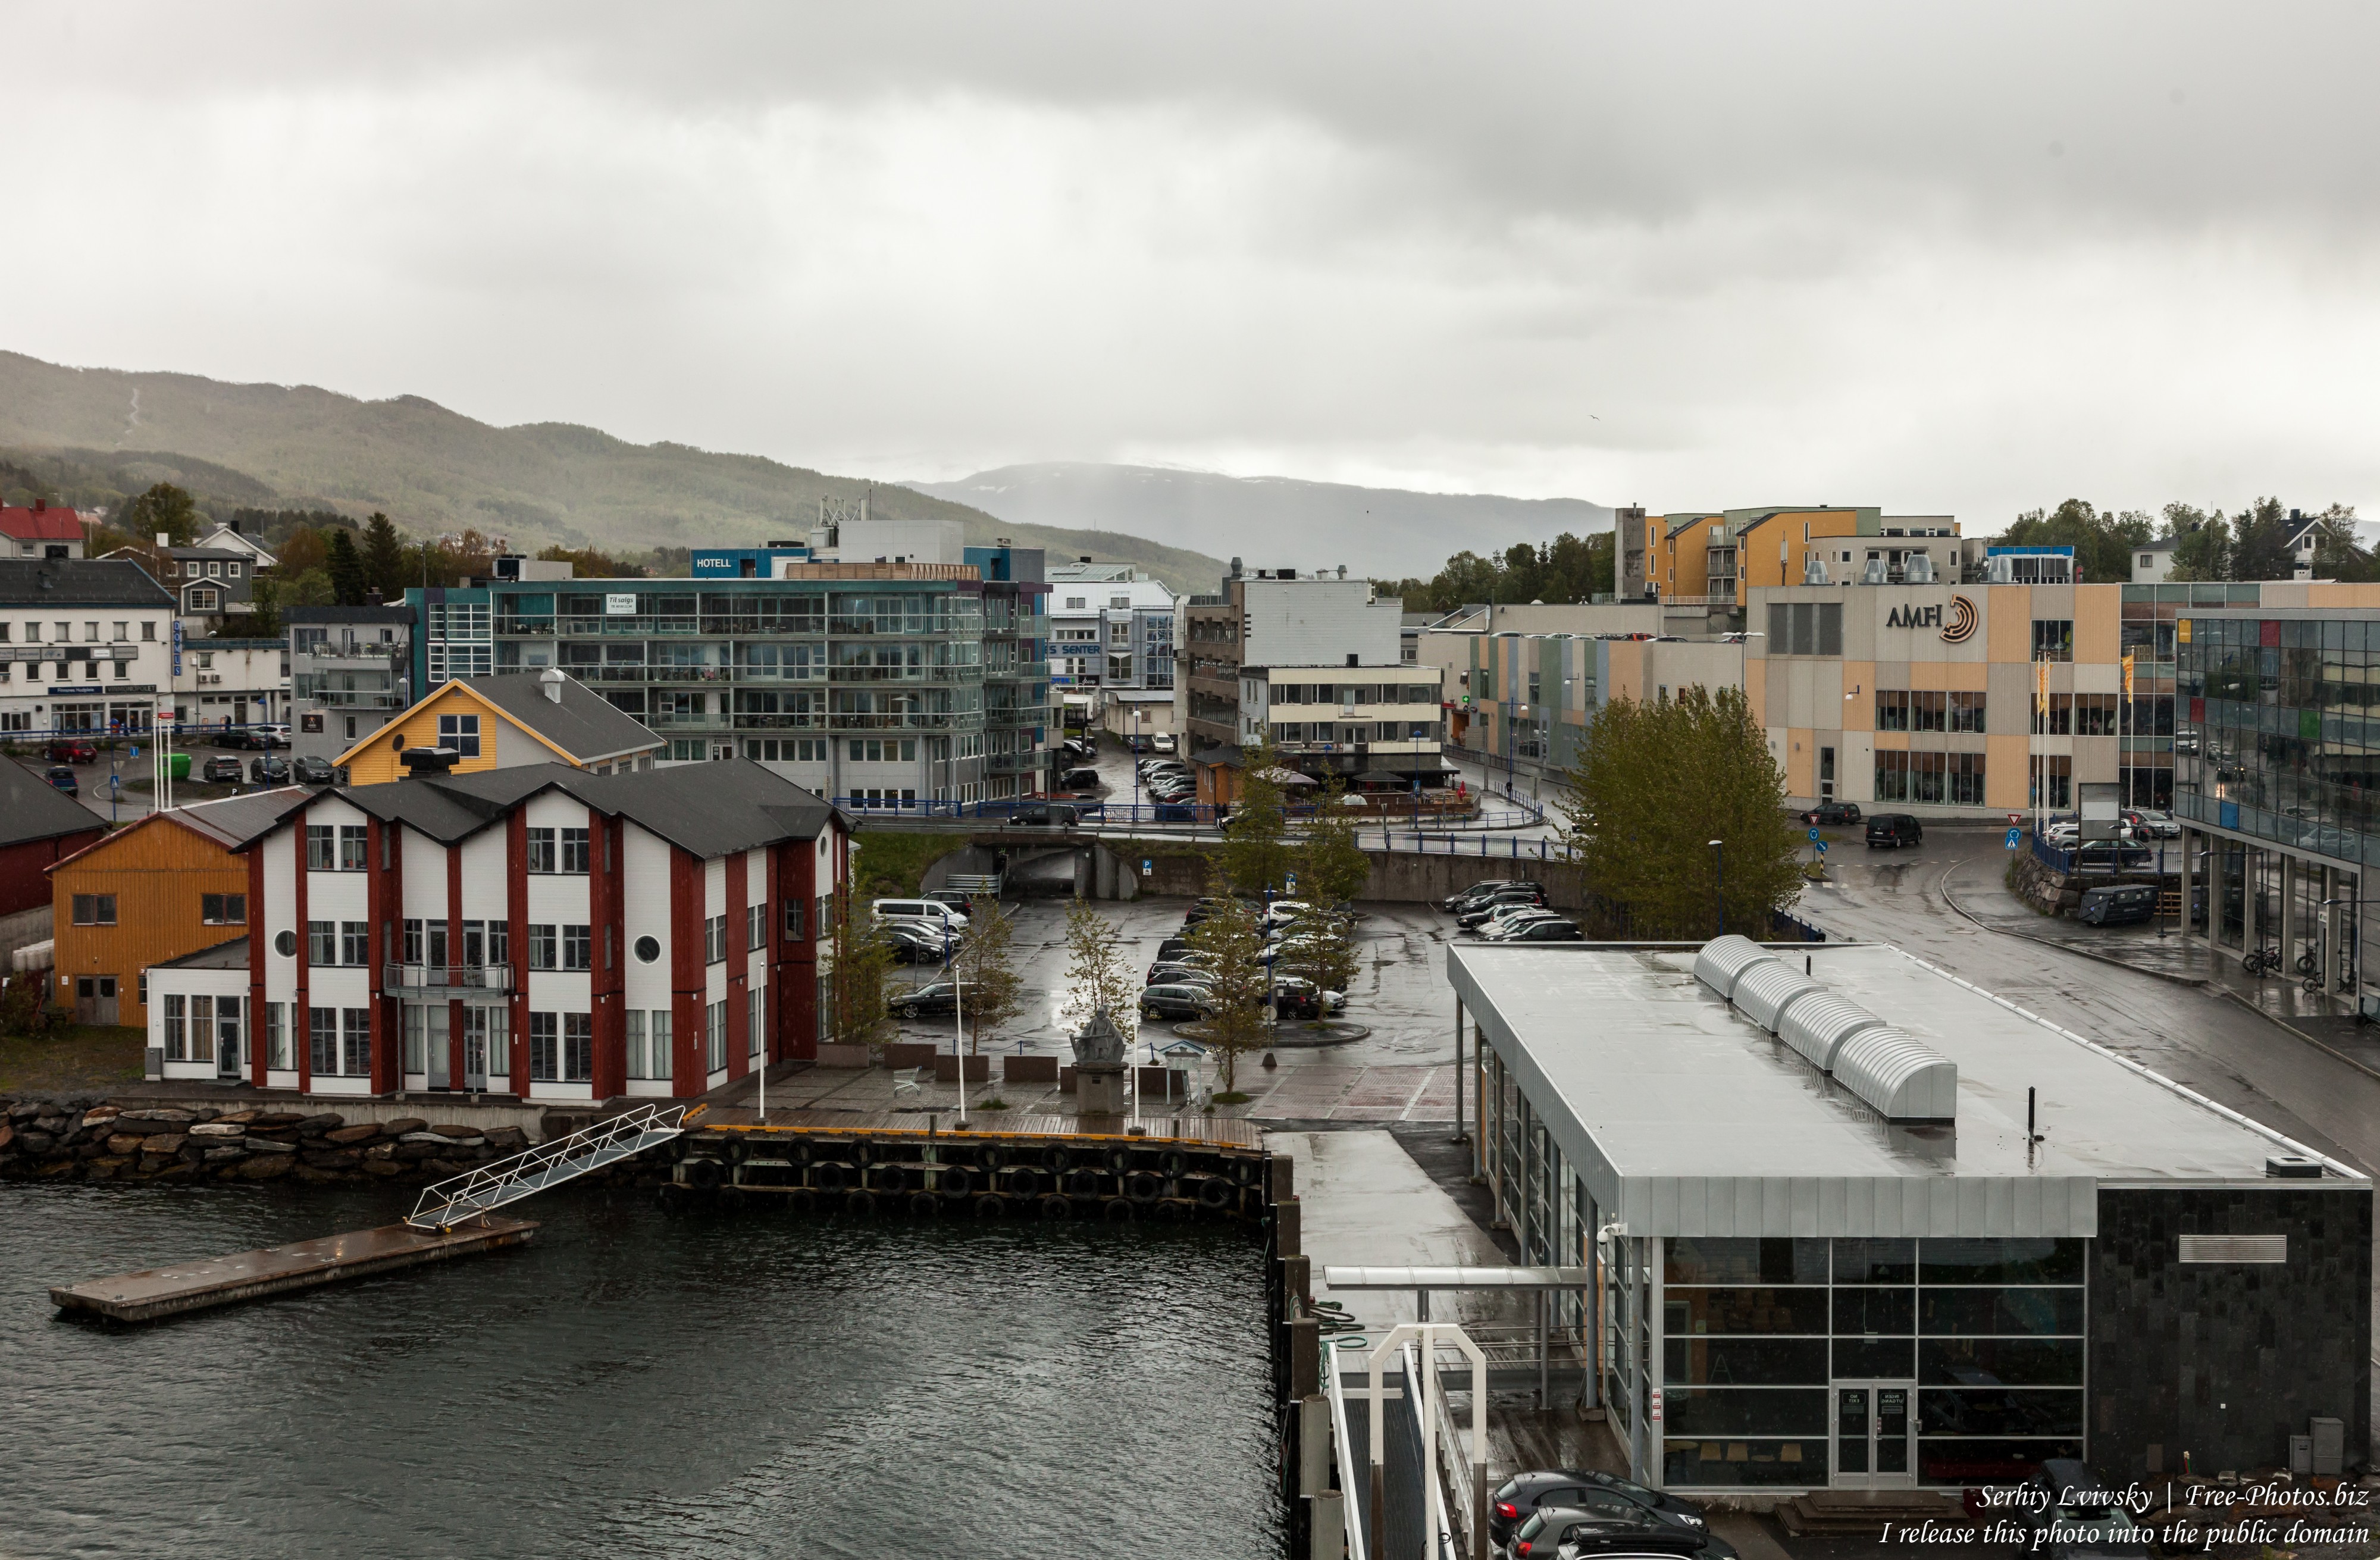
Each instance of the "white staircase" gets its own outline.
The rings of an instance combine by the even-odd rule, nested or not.
[[[443,1230],[567,1180],[629,1157],[682,1134],[686,1107],[648,1105],[602,1119],[580,1131],[538,1145],[524,1153],[426,1187],[406,1223],[419,1228]]]

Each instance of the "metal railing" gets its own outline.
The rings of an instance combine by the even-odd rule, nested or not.
[[[506,994],[514,990],[512,967],[508,964],[430,965],[425,963],[388,962],[382,965],[382,989],[399,996],[461,991]]]
[[[445,1228],[635,1155],[682,1134],[686,1106],[641,1106],[520,1154],[426,1187],[405,1222],[419,1228]]]

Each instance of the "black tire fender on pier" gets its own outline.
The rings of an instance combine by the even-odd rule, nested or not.
[[[714,1191],[721,1185],[724,1176],[723,1168],[717,1160],[705,1158],[687,1161],[686,1167],[686,1179],[688,1184],[700,1191]]]
[[[1064,1181],[1064,1189],[1071,1195],[1087,1198],[1096,1198],[1100,1189],[1100,1172],[1085,1167],[1071,1172]]]
[[[839,1193],[847,1189],[848,1179],[844,1167],[839,1164],[823,1164],[816,1167],[812,1173],[812,1183],[819,1191],[829,1193]]]
[[[1160,1178],[1151,1172],[1140,1171],[1128,1176],[1124,1181],[1125,1193],[1134,1202],[1146,1204],[1156,1201],[1162,1193],[1163,1184]]]
[[[939,1183],[941,1191],[947,1196],[961,1197],[968,1195],[973,1188],[973,1175],[966,1167],[959,1166],[946,1166],[940,1171]]]
[[[1038,1203],[1042,1218],[1050,1221],[1063,1221],[1073,1217],[1074,1209],[1069,1200],[1062,1196],[1051,1195],[1038,1199]]]
[[[989,1193],[974,1199],[974,1211],[978,1219],[996,1219],[1005,1217],[1008,1212],[1008,1199],[997,1193]]]
[[[1104,1216],[1108,1223],[1129,1224],[1135,1219],[1135,1211],[1132,1203],[1124,1198],[1115,1198],[1108,1201],[1104,1205]]]
[[[871,1216],[876,1213],[878,1204],[876,1196],[870,1191],[861,1190],[849,1192],[844,1199],[845,1212],[861,1216]]]
[[[1062,1145],[1051,1145],[1043,1150],[1042,1160],[1044,1167],[1053,1174],[1062,1173],[1071,1166],[1073,1158],[1071,1151]]]
[[[1198,1202],[1206,1207],[1219,1211],[1228,1208],[1235,1199],[1235,1190],[1227,1182],[1220,1179],[1209,1179],[1200,1184],[1197,1194]]]
[[[1018,1167],[1009,1171],[1008,1191],[1017,1196],[1030,1198],[1039,1194],[1045,1179],[1040,1172],[1030,1167]]]

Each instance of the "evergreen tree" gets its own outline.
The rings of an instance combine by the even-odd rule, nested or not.
[[[188,546],[194,541],[200,515],[190,493],[174,485],[160,482],[131,500],[117,526],[140,542],[152,543],[159,533],[166,536],[171,546]]]
[[[366,587],[380,591],[384,602],[401,602],[407,581],[407,550],[395,526],[384,513],[375,511],[366,522],[360,557]]]
[[[352,532],[343,527],[334,530],[328,538],[327,567],[336,605],[356,606],[365,604],[367,587],[365,563],[355,544]]]

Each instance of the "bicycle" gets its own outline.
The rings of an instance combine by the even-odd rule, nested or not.
[[[2283,965],[2281,956],[2277,949],[2251,949],[2242,957],[2241,963],[2244,973],[2252,976],[2261,976],[2268,973],[2278,973]]]

